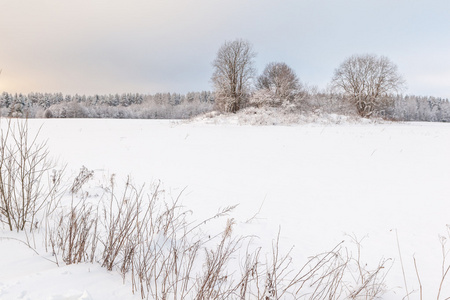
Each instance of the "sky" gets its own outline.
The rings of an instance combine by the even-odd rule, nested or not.
[[[256,52],[255,65],[259,74],[269,62],[284,62],[293,68],[303,83],[324,90],[332,78],[334,70],[347,58],[355,54],[371,54],[387,56],[396,66],[408,84],[403,93],[450,98],[450,0],[210,0],[0,0],[0,90],[13,93],[46,92],[61,92],[65,94],[91,94],[181,92],[213,90],[211,82],[212,64],[220,45],[238,38],[248,40]]]

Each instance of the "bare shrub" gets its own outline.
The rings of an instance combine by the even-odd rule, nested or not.
[[[309,93],[300,104],[299,107],[302,111],[308,111],[332,114],[337,114],[351,116],[359,116],[355,106],[353,103],[343,96],[338,94],[324,93]]]
[[[255,106],[259,108],[267,106],[277,106],[281,105],[281,100],[280,98],[275,96],[270,90],[264,89],[257,89],[251,96],[249,100],[249,104]]]
[[[34,135],[30,135],[28,124],[28,120],[18,120],[14,123],[10,118],[7,122],[6,129],[1,128],[0,137],[0,214],[5,217],[1,220],[6,223],[11,231],[14,229],[23,231],[28,223],[30,230],[38,226],[39,221],[36,217],[37,214],[51,197],[57,186],[53,184],[45,185],[44,180],[54,166],[49,159],[49,153],[46,146],[46,142],[39,142],[39,131]]]
[[[79,173],[75,179],[74,180],[71,188],[70,189],[71,193],[73,194],[78,192],[87,181],[93,177],[94,171],[92,171],[88,170],[85,166],[82,166]]]
[[[115,185],[114,180],[114,176],[111,176],[111,183],[110,202],[103,211],[103,219],[106,236],[100,236],[99,239],[103,246],[103,250],[101,262],[102,266],[111,271],[119,255],[126,260],[129,255],[130,247],[133,248],[130,243],[133,239],[137,227],[135,223],[138,219],[140,212],[140,205],[142,197],[141,192],[133,187],[128,179],[125,185],[125,190],[120,198],[114,192]],[[126,266],[122,266],[123,269],[127,269]]]
[[[234,291],[230,274],[226,270],[227,265],[231,256],[240,246],[241,238],[232,238],[232,227],[234,224],[234,219],[228,219],[226,226],[221,239],[215,250],[211,250],[205,249],[205,260],[203,274],[198,280],[197,289],[195,299],[227,299]]]
[[[309,299],[337,299],[342,291],[342,278],[349,260],[348,257],[342,255],[342,242],[330,251],[310,257],[305,264],[298,269],[292,267],[292,259],[290,255],[291,250],[286,254],[281,254],[279,248],[279,233],[277,239],[272,248],[272,259],[269,263],[265,276],[265,284],[263,293],[266,299],[279,299],[286,295],[290,295],[294,298],[298,298],[303,295],[309,294]]]
[[[87,261],[93,262],[97,241],[95,233],[97,229],[98,220],[96,210],[89,204],[83,200],[74,205],[72,202],[70,210],[67,214],[60,214],[56,221],[56,226],[50,230],[49,237],[49,241],[54,254],[58,254],[60,249],[62,258],[67,265]]]
[[[261,247],[247,253],[243,269],[241,273],[241,280],[237,286],[233,299],[299,299],[378,299],[387,289],[384,280],[389,270],[383,269],[388,260],[381,260],[379,265],[373,270],[368,270],[366,265],[361,260],[359,244],[356,243],[359,254],[354,258],[342,241],[331,250],[308,258],[304,264],[297,267],[290,254],[291,250],[283,254],[280,250],[279,240],[280,232],[277,238],[272,244],[272,257],[264,262],[260,259]]]

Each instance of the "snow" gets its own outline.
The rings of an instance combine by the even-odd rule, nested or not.
[[[59,267],[53,262],[48,260],[54,260],[51,255],[42,252],[38,254],[16,239],[21,238],[16,234],[17,237],[11,237],[15,239],[0,239],[0,299],[26,299],[65,300],[121,299],[140,299],[140,297],[132,295],[130,287],[123,285],[121,276],[112,272],[108,272],[103,268],[96,264],[83,264],[64,266]],[[11,238],[10,233],[2,232],[2,236],[8,235]]]
[[[40,137],[47,140],[51,156],[58,158],[59,165],[67,164],[66,171],[75,177],[82,165],[95,172],[95,177],[89,184],[94,191],[113,174],[123,182],[129,174],[137,184],[161,181],[169,196],[176,197],[186,187],[181,197],[184,206],[193,211],[193,219],[202,220],[214,214],[220,208],[239,203],[232,216],[238,223],[238,233],[259,236],[256,242],[269,247],[281,227],[281,248],[286,252],[294,245],[293,257],[298,261],[332,248],[342,240],[351,240],[350,235],[362,239],[362,257],[370,266],[375,266],[382,257],[393,259],[393,265],[385,280],[390,290],[382,299],[401,299],[406,295],[397,244],[398,238],[409,291],[416,291],[409,298],[419,300],[418,285],[412,257],[416,258],[424,291],[424,299],[436,298],[441,278],[442,256],[439,235],[447,236],[447,230],[450,193],[450,124],[436,123],[377,123],[309,124],[286,126],[252,126],[226,121],[215,124],[202,120],[191,122],[159,120],[65,120],[28,120],[32,130],[36,130],[42,125]],[[140,299],[139,295],[132,296],[130,284],[115,271],[109,272],[95,264],[82,264],[57,267],[51,254],[43,252],[40,245],[39,255],[15,239],[24,240],[24,235],[8,232],[5,227],[0,234],[0,299]],[[447,278],[441,298],[450,297],[450,278]],[[251,223],[244,223],[256,214]]]

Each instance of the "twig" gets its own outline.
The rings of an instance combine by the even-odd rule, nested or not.
[[[413,255],[414,264],[417,277],[419,283],[420,291],[420,300],[422,300],[422,286],[419,274],[418,268],[417,266],[415,257]]]
[[[53,263],[54,263],[59,266],[57,263],[57,262],[51,260],[41,255],[33,248],[28,244],[25,242],[19,239],[11,237],[0,237],[0,240],[12,240],[20,242],[27,246],[30,249],[36,254],[42,258]]]
[[[407,294],[406,296],[408,300],[409,298],[409,294],[407,284],[404,268],[401,252],[400,247],[398,235],[397,229],[395,229],[396,237],[396,238],[398,249],[400,260],[403,276],[405,287],[405,289]]]

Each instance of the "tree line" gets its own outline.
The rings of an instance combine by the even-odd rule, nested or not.
[[[235,113],[248,107],[274,109],[296,113],[328,113],[366,117],[379,117],[391,120],[416,121],[450,122],[450,104],[448,99],[431,97],[407,96],[401,94],[405,87],[405,81],[398,71],[397,66],[388,57],[373,55],[354,55],[344,60],[335,70],[328,89],[324,91],[309,87],[301,82],[293,69],[284,62],[269,62],[261,74],[257,75],[255,65],[256,53],[249,41],[238,39],[233,41],[227,41],[220,47],[212,64],[213,68],[211,80],[213,84],[213,91],[191,92],[186,94],[172,93],[143,94],[131,93],[85,96],[87,95],[64,95],[60,93],[47,93],[11,94],[4,91],[0,96],[0,116],[7,117],[52,118],[109,118],[150,119],[186,119],[215,110],[227,113]]]
[[[186,94],[172,93],[160,93],[149,95],[134,93],[130,93],[88,96],[84,95],[64,95],[61,93],[47,93],[11,94],[4,91],[0,96],[0,114],[4,117],[52,118],[129,118],[152,119],[183,119],[207,112],[212,110],[214,105],[214,94],[209,91],[203,91],[201,92],[190,92]]]
[[[374,116],[397,120],[450,121],[450,107],[448,99],[428,97],[404,96],[400,94],[404,89],[405,81],[398,71],[397,66],[387,57],[367,54],[361,55],[353,55],[342,62],[334,71],[329,90],[325,93],[318,93],[309,89],[301,83],[294,70],[283,62],[271,62],[266,66],[261,75],[257,76],[254,65],[255,53],[252,46],[248,41],[239,39],[225,42],[219,49],[213,64],[214,71],[211,79],[214,85],[216,107],[222,111],[234,113],[247,106],[266,107],[277,107],[295,109],[300,111],[321,109],[331,113],[356,114],[362,117],[370,117]]]

